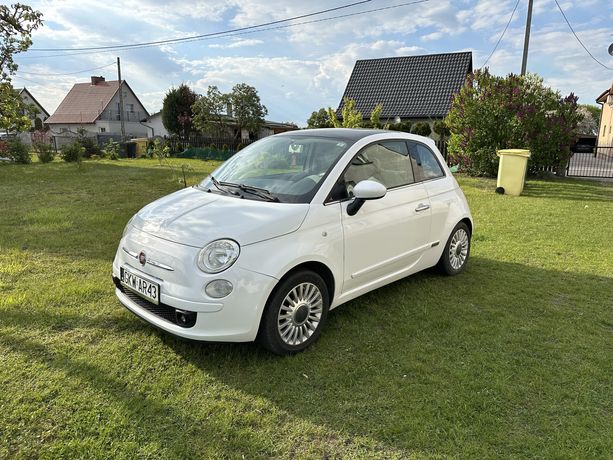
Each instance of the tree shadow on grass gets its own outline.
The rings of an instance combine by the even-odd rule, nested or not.
[[[306,420],[350,446],[356,436],[389,447],[389,452],[475,456],[520,455],[567,456],[610,452],[610,438],[606,434],[607,402],[611,400],[607,369],[611,361],[606,351],[613,328],[611,278],[547,270],[475,257],[463,275],[449,278],[427,271],[375,291],[332,311],[321,340],[303,354],[284,358],[271,355],[252,344],[210,344],[185,342],[160,332],[126,312],[104,317],[67,312],[25,312],[10,310],[2,315],[1,345],[26,359],[66,374],[66,392],[77,391],[81,384],[101,392],[127,415],[126,429],[140,441],[166,447],[166,455],[176,457],[204,456],[202,443],[190,443],[190,439],[208,439],[211,451],[237,458],[246,452],[290,456],[289,452],[304,443],[325,442],[312,434],[267,444],[250,428],[217,420],[209,405],[215,400],[240,419],[243,410],[253,411],[253,401],[265,401],[293,418],[276,415],[262,428],[287,431],[291,420]],[[139,354],[138,368],[152,368],[151,385],[170,381],[173,388],[194,387],[194,391],[164,401],[130,387],[135,377],[129,353],[117,357],[111,372],[91,355],[72,354],[15,331],[39,331],[46,339],[69,328],[88,329],[123,342],[134,336],[145,336],[142,347],[156,343],[163,348],[152,354]],[[159,352],[196,368],[197,373],[171,375],[155,367]],[[217,391],[202,391],[198,379],[212,379],[222,385]],[[208,406],[209,417],[196,411]],[[326,454],[326,445],[317,452]]]
[[[522,196],[526,197],[556,199],[575,201],[582,203],[591,202],[595,201],[613,203],[613,183],[606,187],[603,183],[572,179],[564,179],[566,180],[536,181],[528,181],[525,186]]]

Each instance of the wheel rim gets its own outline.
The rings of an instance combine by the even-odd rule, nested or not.
[[[458,229],[453,236],[449,248],[449,260],[451,265],[454,270],[460,269],[464,264],[468,256],[469,240],[468,233],[463,229]]]
[[[294,346],[302,344],[312,336],[320,323],[323,310],[323,298],[320,289],[313,283],[306,282],[297,285],[291,289],[282,302],[279,311],[277,323],[279,335],[282,341],[287,344]]]

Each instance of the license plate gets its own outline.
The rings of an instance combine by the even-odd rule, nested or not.
[[[159,296],[160,290],[159,285],[141,277],[124,268],[120,268],[120,279],[123,286],[127,288],[154,303],[159,305]]]

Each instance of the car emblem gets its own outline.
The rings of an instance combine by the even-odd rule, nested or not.
[[[144,266],[145,265],[147,260],[146,255],[144,251],[141,251],[138,256],[139,263]]]

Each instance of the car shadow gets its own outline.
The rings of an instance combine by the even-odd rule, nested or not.
[[[492,454],[509,442],[519,448],[533,429],[546,430],[549,436],[562,439],[571,433],[549,431],[546,426],[533,423],[539,412],[555,410],[555,405],[570,403],[582,390],[583,368],[571,368],[577,359],[601,370],[600,378],[605,378],[606,360],[581,347],[582,335],[599,336],[602,346],[606,346],[604,329],[613,333],[613,321],[608,306],[613,305],[609,278],[556,271],[474,257],[464,275],[449,278],[427,271],[372,292],[331,312],[321,340],[304,353],[288,357],[275,357],[250,344],[193,344],[162,335],[162,340],[185,360],[233,388],[267,400],[287,412],[328,427],[373,438],[400,449],[415,448],[426,451],[437,445],[445,455],[454,455],[450,432],[457,441],[468,442],[480,433],[491,431],[492,439],[481,439],[480,454]],[[591,293],[606,292],[608,297],[597,299]],[[534,387],[532,378],[543,379],[540,386]],[[564,374],[565,387],[555,379]],[[547,446],[538,440],[533,440],[542,450]],[[508,429],[515,434],[505,440]]]

